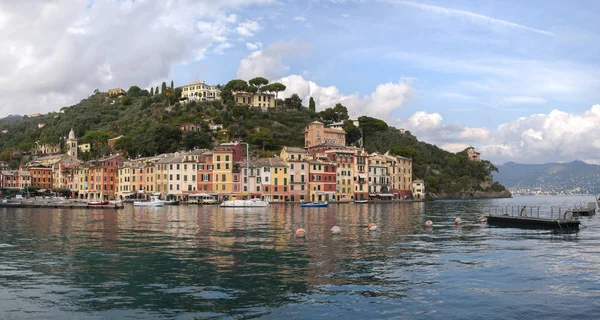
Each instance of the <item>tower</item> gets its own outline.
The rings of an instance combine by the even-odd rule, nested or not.
[[[75,133],[73,129],[71,129],[67,140],[68,154],[70,156],[77,158],[78,150],[78,145],[77,141],[75,137]]]

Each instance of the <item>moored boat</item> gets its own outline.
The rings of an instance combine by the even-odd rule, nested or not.
[[[177,206],[180,205],[180,201],[176,200],[171,200],[173,201],[164,201],[164,204],[167,205]]]
[[[225,201],[219,206],[224,207],[266,207],[268,203],[257,198],[253,198],[255,199],[243,200],[233,200]]]
[[[299,206],[304,207],[328,207],[328,203],[326,202],[322,203],[303,203]]]
[[[353,203],[356,204],[367,204],[368,202],[368,200],[354,200]]]
[[[134,206],[143,207],[162,207],[165,203],[165,201],[160,200],[158,197],[154,196],[152,196],[150,201],[134,201],[133,204]]]
[[[88,206],[104,206],[109,205],[109,201],[92,201],[87,203]]]

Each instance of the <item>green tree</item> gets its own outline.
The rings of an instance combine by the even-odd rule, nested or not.
[[[256,77],[248,81],[249,84],[254,87],[259,88],[262,86],[266,85],[270,82],[265,78],[261,77]]]
[[[222,91],[221,92],[221,97],[224,103],[230,107],[234,105],[234,100],[232,92],[235,91],[247,91],[248,87],[248,83],[245,81],[240,79],[236,79],[230,81],[224,86]]]
[[[294,93],[289,97],[284,100],[284,107],[290,109],[298,109],[302,108],[302,100],[298,95]]]
[[[269,148],[274,145],[274,138],[272,133],[267,129],[262,129],[249,137],[252,144],[261,145],[262,149]]]
[[[333,108],[328,108],[320,112],[319,114],[321,118],[324,122],[329,123],[344,121],[348,119],[349,119],[348,111],[347,108],[340,103],[337,103],[335,107]]]
[[[316,112],[316,105],[314,100],[312,96],[311,96],[309,100],[309,110],[313,111],[311,112]]]
[[[388,130],[388,126],[386,122],[382,120],[366,116],[362,116],[358,118],[359,122],[359,126],[362,131],[363,135],[363,144],[366,148],[367,137],[369,137],[376,132]]]
[[[161,94],[165,94],[167,90],[167,87],[166,82],[162,82]]]
[[[159,88],[157,85],[155,90],[154,92],[156,96],[157,95],[159,94]]]
[[[154,89],[155,88],[151,87],[150,95],[153,96],[154,94]]]
[[[173,88],[174,90],[174,83],[172,79],[171,84],[170,86],[172,90]]]
[[[286,90],[287,87],[281,83],[276,82],[261,87],[260,89],[263,93],[264,91],[269,92],[275,92],[275,97],[277,101],[278,95],[278,93]]]
[[[127,94],[129,96],[134,97],[138,97],[140,93],[141,90],[140,87],[136,86],[131,86],[128,91]]]
[[[185,135],[183,142],[186,148],[190,150],[197,148],[212,148],[212,138],[210,134],[206,132],[194,131],[196,132],[190,132]]]
[[[417,155],[417,151],[413,148],[409,146],[394,146],[394,147],[390,149],[390,153],[394,155],[400,156],[408,158],[413,158]]]
[[[358,141],[361,137],[361,132],[359,128],[354,125],[353,121],[349,120],[345,120],[347,121],[344,121],[343,128],[346,133],[346,142],[348,145],[352,145]]]

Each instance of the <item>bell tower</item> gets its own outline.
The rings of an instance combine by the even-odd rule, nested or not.
[[[78,152],[78,145],[77,141],[75,137],[75,133],[73,129],[71,129],[69,133],[68,139],[66,140],[68,148],[68,155],[77,158]]]

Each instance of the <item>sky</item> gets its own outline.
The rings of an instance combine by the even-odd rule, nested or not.
[[[315,1],[256,0],[99,0],[29,1],[8,0],[0,2],[0,110],[0,116],[57,111],[91,95],[94,89],[127,88],[135,84],[146,89],[173,80],[177,86],[202,79],[210,84],[224,84],[235,78],[248,80],[259,75],[288,86],[282,97],[297,93],[307,103],[310,96],[315,99],[318,111],[342,102],[353,117],[366,115],[382,119],[392,126],[409,130],[420,139],[455,153],[472,144],[484,158],[498,164],[510,161],[525,163],[565,162],[579,160],[600,165],[600,30],[596,24],[599,1],[427,1],[382,0],[376,1],[327,0]]]

